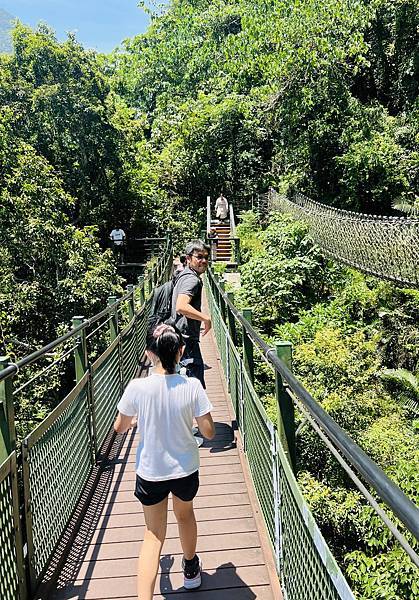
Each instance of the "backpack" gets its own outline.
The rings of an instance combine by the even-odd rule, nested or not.
[[[172,309],[172,298],[174,286],[173,278],[161,285],[154,290],[152,302],[148,319],[148,329],[153,328],[160,323],[165,321],[171,317]]]
[[[158,324],[166,321],[172,317],[172,301],[173,291],[180,278],[185,274],[182,270],[180,273],[174,275],[171,279],[154,290],[152,302],[148,319],[148,329],[153,328]]]

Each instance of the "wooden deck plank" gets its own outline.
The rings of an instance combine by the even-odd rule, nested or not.
[[[212,367],[205,371],[207,391],[214,406],[213,416],[216,424],[216,438],[212,441],[206,441],[200,449],[200,488],[194,505],[198,526],[198,551],[203,561],[203,583],[200,589],[192,593],[198,600],[276,600],[280,598],[279,588],[272,579],[272,558],[266,554],[267,543],[261,543],[257,514],[248,491],[248,476],[244,475],[241,450],[237,448],[229,408],[213,338],[210,334],[202,342],[204,360]],[[134,441],[135,432],[129,432],[117,459],[109,465],[108,477],[111,481],[107,495],[101,500],[100,513],[96,519],[94,529],[82,525],[50,600],[111,600],[115,599],[136,600],[136,574],[138,555],[144,532],[144,518],[142,508],[134,495],[136,445]],[[161,570],[156,582],[155,599],[185,600],[192,592],[185,592],[182,586],[181,558],[182,554],[176,522],[170,500],[169,505],[167,535],[162,551]]]
[[[217,496],[221,494],[228,495],[239,493],[247,493],[247,487],[245,483],[235,483],[233,484],[217,484],[200,486],[199,493],[199,497],[206,496]],[[125,491],[120,491],[117,497],[114,501],[124,502],[132,500],[134,498],[135,500],[134,494],[132,489]]]
[[[227,518],[214,521],[204,521],[198,524],[198,535],[203,536],[207,535],[228,533],[232,534],[250,531],[256,531],[256,525],[253,517],[249,518]],[[96,545],[100,540],[100,543],[118,542],[127,541],[127,539],[142,541],[145,527],[144,526],[132,527],[113,527],[97,528],[93,535],[91,545]],[[177,524],[173,523],[167,525],[167,530],[166,539],[178,539],[178,531]]]
[[[256,565],[237,567],[228,562],[223,568],[207,569],[203,572],[200,591],[224,590],[270,584],[265,565]],[[110,578],[76,580],[75,585],[79,590],[83,590],[83,597],[87,600],[109,600],[135,594],[136,588],[136,576],[115,577]],[[162,593],[169,595],[174,592],[183,591],[183,575],[180,571],[171,572],[156,581],[155,594]],[[74,598],[74,590],[69,589],[59,598]]]
[[[193,597],[197,600],[256,600],[272,600],[272,593],[270,585],[264,586],[253,586],[251,589],[247,587],[225,589],[224,594],[220,590],[204,591],[195,590]],[[152,600],[191,600],[191,591],[184,591],[167,595],[155,594]],[[137,596],[132,596],[130,597],[124,598],[124,600],[137,600]]]
[[[217,468],[222,467],[228,468],[228,465],[241,464],[238,453],[225,455],[224,453],[214,453],[209,456],[200,456],[200,472],[207,467]],[[114,468],[117,473],[121,471],[126,472],[135,471],[135,457],[133,456],[123,464],[116,464]]]
[[[235,483],[244,483],[244,477],[242,472],[236,472],[232,473],[226,472],[215,475],[204,476],[200,475],[200,485],[204,486],[208,486],[220,484]],[[132,491],[134,486],[135,476],[132,476],[128,473],[127,476],[124,476],[122,481],[118,483],[116,487],[117,491]]]
[[[204,569],[212,569],[221,568],[224,563],[232,562],[236,567],[244,566],[259,565],[264,565],[264,557],[260,548],[246,548],[244,549],[232,549],[214,552],[201,552],[200,557],[203,563]],[[117,559],[109,560],[84,562],[78,574],[78,581],[87,578],[111,578],[115,576],[121,577],[128,576],[135,576],[137,572],[138,558],[132,558],[130,559]],[[177,554],[162,555],[160,573],[177,572],[181,572],[181,562],[182,553]],[[173,557],[174,561],[172,566],[171,557]]]
[[[195,501],[194,504],[195,509],[210,507],[210,508],[239,506],[242,505],[250,504],[250,500],[248,494],[233,494],[229,496],[222,495],[205,497],[198,496]],[[133,496],[132,500],[124,502],[118,502],[107,504],[104,508],[103,514],[112,514],[116,515],[121,514],[138,513],[138,500]],[[172,510],[171,505],[169,501],[169,514]]]
[[[107,528],[130,527],[144,526],[144,514],[138,510],[134,512],[122,514],[114,514],[116,513],[105,514],[99,522],[98,529]],[[225,506],[223,507],[215,507],[195,508],[195,516],[198,523],[224,519],[226,514]],[[250,504],[245,505],[236,505],[234,509],[234,518],[250,518],[253,514],[253,509]],[[169,510],[167,520],[168,524],[176,524],[177,522],[173,511]]]
[[[252,548],[260,547],[260,541],[258,533],[255,531],[250,532],[246,532],[231,534],[231,533],[203,535],[198,537],[197,552]],[[103,543],[94,545],[90,545],[85,548],[81,562],[95,560],[112,560],[118,558],[137,558],[140,545],[140,540],[134,541],[130,538],[128,541],[120,542]],[[180,544],[178,538],[167,538],[163,546],[163,554],[172,554],[181,552]]]

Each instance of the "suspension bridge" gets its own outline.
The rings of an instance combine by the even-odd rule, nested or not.
[[[118,437],[111,431],[117,403],[130,378],[147,374],[144,358],[146,326],[153,289],[171,276],[173,264],[171,243],[169,237],[152,266],[121,298],[110,297],[106,308],[94,317],[75,316],[71,331],[13,365],[4,357],[0,366],[0,600],[58,599],[135,599],[136,558],[145,528],[140,506],[133,496],[135,430]],[[395,522],[395,516],[414,537],[419,538],[419,509],[326,413],[292,373],[292,346],[283,341],[270,348],[251,324],[251,310],[237,311],[232,292],[226,292],[223,283],[210,268],[205,277],[205,297],[214,327],[204,346],[208,391],[215,408],[216,438],[201,447],[201,487],[196,501],[199,547],[204,563],[203,586],[195,593],[201,600],[230,599],[347,600],[355,598],[314,519],[296,480],[295,408],[302,412],[310,425],[416,566],[419,558]],[[55,370],[72,373],[72,384],[62,388],[60,402],[42,422],[17,445],[13,403],[31,396],[31,388]],[[180,571],[181,552],[171,512],[155,597],[176,600],[192,595],[181,588]],[[276,384],[277,426],[270,420],[255,388],[255,361],[265,362]],[[232,267],[240,260],[234,229],[234,215],[231,211],[227,243],[220,244],[222,259],[229,248]],[[392,521],[380,503],[384,503],[394,514]],[[207,229],[211,227],[210,210]]]

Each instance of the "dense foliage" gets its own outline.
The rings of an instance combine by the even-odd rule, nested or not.
[[[419,500],[418,388],[419,374],[419,292],[400,289],[353,271],[339,268],[323,259],[307,234],[305,226],[285,216],[272,215],[266,228],[261,229],[253,212],[244,214],[238,229],[246,261],[241,268],[241,286],[234,299],[243,306],[252,306],[254,322],[272,343],[275,339],[292,341],[294,371],[314,397],[351,436],[397,483],[416,504]],[[353,587],[363,599],[417,599],[419,592],[416,570],[375,514],[365,503],[311,427],[300,418],[297,453],[300,484],[321,528]],[[257,385],[271,417],[277,418],[272,384],[262,363],[259,367]],[[417,542],[408,534],[411,544]]]
[[[104,241],[117,218],[130,236],[144,231],[161,235],[169,226],[179,247],[185,238],[199,231],[205,196],[224,188],[232,201],[244,202],[269,183],[296,187],[326,201],[365,211],[388,212],[392,201],[415,203],[418,173],[418,8],[415,0],[343,0],[200,1],[174,0],[161,15],[153,14],[149,31],[130,40],[108,58],[86,50],[71,36],[62,44],[45,25],[34,31],[19,24],[13,33],[14,54],[0,55],[0,151],[2,195],[1,224],[5,300],[3,314],[10,314],[3,331],[4,351],[20,354],[12,340],[34,347],[68,319],[80,299],[84,313],[112,284],[111,264],[105,256],[94,258],[100,251],[94,240]],[[290,269],[290,277],[316,277],[316,257],[293,257],[294,247],[290,247],[283,268]],[[287,302],[303,302],[304,285],[299,286],[300,298],[292,298],[293,281],[282,290],[267,290]],[[38,317],[51,323],[39,334],[31,323],[22,335],[18,323],[24,313],[35,323]],[[84,284],[86,308],[82,282],[90,264],[81,257],[87,252],[99,280],[93,275]],[[23,211],[23,228],[14,234],[13,210]],[[78,269],[66,270],[72,249]],[[64,283],[73,290],[64,302]],[[50,225],[42,222],[44,202]],[[275,322],[275,310],[268,317]]]
[[[73,39],[58,45],[51,32],[42,27],[37,33],[19,25],[14,32],[15,54],[1,56],[0,95],[0,174],[1,296],[1,319],[3,352],[15,359],[54,339],[63,324],[68,325],[73,314],[92,314],[102,308],[106,294],[119,289],[115,269],[110,252],[104,253],[98,243],[98,231],[116,191],[111,189],[104,179],[117,179],[116,170],[111,171],[118,157],[116,149],[120,132],[111,124],[116,111],[108,108],[110,91],[99,71],[98,57],[86,51]]]
[[[222,186],[234,201],[241,202],[268,184],[292,186],[317,199],[364,212],[388,213],[393,201],[400,205],[413,205],[417,198],[419,155],[418,149],[419,9],[416,0],[276,0],[270,1],[232,0],[174,0],[162,16],[154,15],[148,32],[131,40],[113,56],[113,86],[147,121],[147,134],[161,185],[196,206],[208,193],[215,194]]]
[[[143,232],[160,235],[172,228],[177,247],[200,230],[205,196],[223,191],[237,205],[248,206],[253,195],[271,185],[304,192],[315,199],[353,210],[388,214],[394,205],[406,210],[418,205],[419,161],[419,4],[414,0],[174,0],[160,15],[153,14],[149,30],[106,57],[84,49],[72,35],[62,44],[45,25],[34,31],[19,24],[13,33],[14,54],[0,55],[0,318],[2,351],[16,360],[62,332],[74,314],[91,314],[102,308],[107,294],[121,290],[114,263],[104,242],[117,219],[130,237]],[[418,295],[339,268],[323,259],[302,225],[276,216],[263,232],[253,214],[246,215],[240,227],[245,261],[239,301],[254,308],[255,322],[269,338],[286,338],[294,343],[294,368],[309,390],[411,497],[418,499],[417,424],[414,417],[418,391]],[[418,598],[410,566],[305,424],[301,424],[299,438],[300,482],[318,520],[360,598],[409,599]],[[46,388],[41,387],[22,398],[16,414],[30,427],[50,409]],[[271,416],[276,417],[268,375],[261,370],[259,380]],[[58,373],[50,388],[59,389]]]

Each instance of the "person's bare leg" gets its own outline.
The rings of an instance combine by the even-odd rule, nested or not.
[[[193,508],[193,501],[185,502],[173,495],[173,508],[178,525],[180,539],[185,559],[190,560],[195,556],[197,541],[197,526]]]
[[[137,582],[138,596],[139,600],[152,600],[156,578],[158,572],[161,549],[166,536],[167,520],[167,512],[168,498],[166,498],[158,504],[151,506],[143,506],[146,526],[145,529],[144,540],[141,548],[138,565],[138,578]]]

